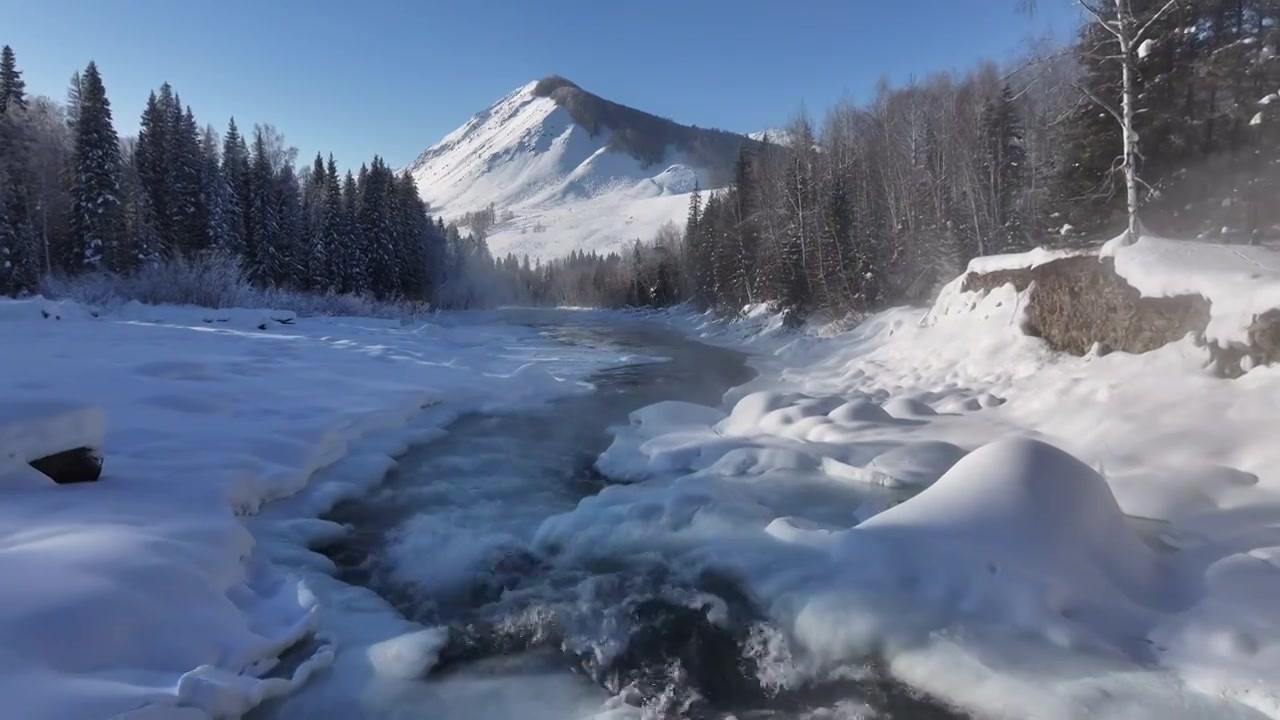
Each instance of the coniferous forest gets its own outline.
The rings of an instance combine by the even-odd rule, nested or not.
[[[173,88],[162,84],[146,102],[137,137],[119,138],[103,77],[93,62],[73,77],[64,103],[27,94],[15,53],[6,45],[0,68],[0,294],[38,293],[47,278],[97,273],[136,275],[179,258],[232,263],[247,282],[263,287],[453,308],[504,302],[614,306],[659,306],[688,302],[732,312],[763,301],[802,315],[817,311],[838,315],[926,299],[976,255],[1095,244],[1126,230],[1131,204],[1135,222],[1158,234],[1245,243],[1269,242],[1280,236],[1280,0],[1129,0],[1125,4],[1090,2],[1078,36],[1066,45],[1034,44],[1017,60],[914,80],[897,88],[883,81],[871,98],[841,102],[818,117],[801,110],[784,130],[759,142],[743,140],[727,188],[693,193],[685,226],[670,226],[621,255],[575,254],[549,263],[489,256],[481,224],[470,222],[468,235],[430,215],[411,180],[376,157],[355,172],[339,170],[330,156],[303,162],[270,124],[241,129],[232,119],[221,133],[198,121]]]

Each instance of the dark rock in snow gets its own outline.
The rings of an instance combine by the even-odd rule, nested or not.
[[[29,463],[33,468],[52,479],[55,483],[66,484],[97,481],[100,477],[103,463],[101,455],[94,448],[82,447],[53,454],[33,461]]]

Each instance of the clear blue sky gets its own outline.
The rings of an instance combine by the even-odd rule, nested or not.
[[[529,81],[555,72],[604,97],[686,123],[745,132],[782,125],[802,101],[816,113],[844,95],[865,99],[883,74],[897,81],[943,69],[968,67],[981,58],[1009,59],[1029,37],[1052,31],[1060,40],[1069,36],[1079,17],[1070,0],[1042,0],[1034,18],[1016,12],[1014,0],[253,0],[0,0],[0,43],[13,45],[30,91],[62,98],[70,74],[94,58],[103,72],[120,133],[133,134],[148,91],[169,80],[201,121],[222,129],[233,114],[243,129],[262,121],[274,123],[306,158],[318,150],[334,152],[341,165],[356,165],[377,152],[398,167],[501,96]]]

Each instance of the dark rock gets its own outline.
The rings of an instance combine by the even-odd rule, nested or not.
[[[52,479],[55,483],[66,484],[97,481],[100,477],[103,463],[101,455],[95,450],[86,446],[61,452],[32,461],[30,465],[38,471]]]

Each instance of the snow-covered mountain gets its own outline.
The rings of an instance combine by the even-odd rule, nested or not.
[[[496,255],[515,254],[545,259],[563,256],[574,250],[621,250],[637,239],[649,242],[663,222],[683,222],[695,182],[708,189],[723,185],[740,145],[751,140],[728,132],[688,127],[600,98],[559,77],[553,76],[518,88],[422,153],[409,168],[432,212],[456,221],[467,213],[485,210],[492,204],[498,221],[488,231],[490,248]]]

